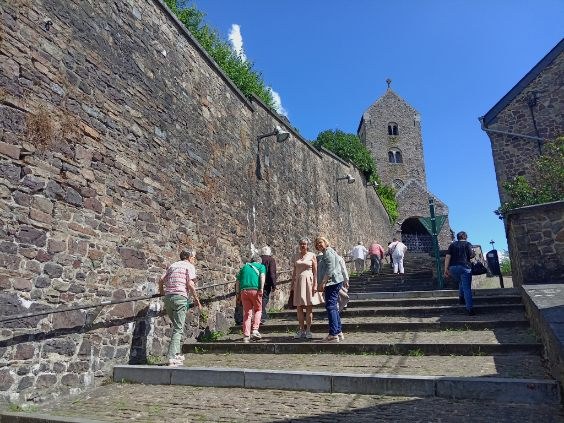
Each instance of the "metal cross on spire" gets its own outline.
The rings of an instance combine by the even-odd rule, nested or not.
[[[387,78],[386,81],[388,89],[390,89],[390,87],[392,80],[389,78]]]

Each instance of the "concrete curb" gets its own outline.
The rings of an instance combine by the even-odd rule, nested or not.
[[[550,380],[498,378],[474,378],[398,375],[382,374],[359,374],[318,372],[245,369],[241,368],[156,367],[164,376],[155,378],[155,366],[114,366],[114,381],[121,381],[148,384],[178,384],[196,386],[207,386],[273,389],[335,393],[413,396],[422,397],[437,397],[449,399],[485,399],[492,401],[537,404],[560,404],[560,395],[558,382]]]
[[[48,415],[36,413],[20,413],[2,412],[0,415],[0,423],[108,423],[99,420],[95,420],[76,417],[69,417]]]

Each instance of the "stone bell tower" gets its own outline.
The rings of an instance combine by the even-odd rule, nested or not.
[[[448,207],[428,190],[426,176],[420,114],[409,104],[391,89],[391,80],[387,79],[387,91],[363,113],[357,132],[361,141],[371,153],[376,163],[378,174],[384,184],[394,187],[399,208],[399,216],[396,227],[397,233],[411,251],[427,252],[431,250],[431,236],[420,221],[420,217],[429,217],[429,198],[433,198],[437,215],[448,215]],[[445,217],[445,222],[439,234],[439,245],[445,249],[451,241],[449,220]]]
[[[365,146],[371,151],[376,163],[380,177],[385,184],[392,186],[397,190],[401,189],[409,180],[415,180],[423,187],[427,189],[421,130],[421,121],[420,114],[409,104],[391,89],[391,80],[387,79],[388,86],[385,94],[367,109],[363,115],[358,130],[358,135]]]

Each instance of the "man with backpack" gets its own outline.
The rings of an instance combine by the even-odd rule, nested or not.
[[[467,236],[466,232],[462,231],[456,234],[457,241],[452,242],[449,247],[445,259],[444,276],[448,278],[450,276],[459,283],[459,303],[465,305],[468,315],[474,315],[471,285],[472,279],[471,260],[475,255],[471,245],[467,240]]]

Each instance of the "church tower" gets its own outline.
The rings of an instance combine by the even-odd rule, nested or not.
[[[412,252],[432,252],[432,241],[430,231],[425,226],[429,221],[429,198],[433,199],[435,206],[435,215],[442,216],[436,221],[443,223],[438,235],[440,248],[445,248],[451,243],[451,232],[448,220],[448,207],[428,190],[423,152],[423,145],[420,114],[410,105],[390,88],[391,80],[387,79],[387,91],[363,113],[357,133],[361,141],[371,153],[375,161],[378,173],[383,184],[391,186],[396,190],[396,199],[398,203],[399,217],[396,223],[396,233]]]
[[[387,79],[388,87],[384,95],[366,110],[361,120],[358,130],[358,134],[362,142],[372,154],[376,163],[380,177],[384,184],[392,186],[397,190],[401,189],[408,180],[414,179],[422,186],[427,189],[421,130],[421,123],[420,114],[390,88],[391,80]]]

